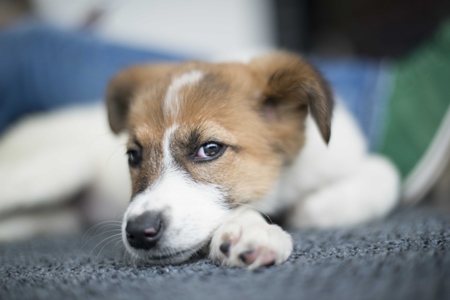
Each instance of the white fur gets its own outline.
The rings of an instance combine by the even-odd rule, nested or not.
[[[174,124],[165,131],[163,138],[163,163],[165,170],[169,169],[169,168],[173,167],[173,158],[170,151],[170,141],[173,134],[179,126],[176,124]]]
[[[184,261],[206,244],[211,235],[223,222],[229,211],[224,204],[224,197],[217,187],[196,182],[183,171],[175,167],[169,146],[171,136],[178,126],[174,125],[165,131],[163,142],[164,156],[164,163],[163,170],[159,178],[145,191],[134,198],[128,208],[124,216],[123,227],[123,238],[128,250],[138,257],[145,258],[149,261],[160,264],[169,262],[174,263]],[[128,220],[149,211],[154,212],[163,212],[166,222],[164,233],[158,244],[158,251],[139,251],[130,247],[126,239],[125,228]],[[166,254],[185,250],[189,250],[181,255],[161,260],[153,259],[152,255],[161,255],[161,251]]]
[[[326,145],[314,120],[309,115],[306,121],[305,144],[294,164],[281,175],[272,192],[266,197],[257,202],[257,207],[268,213],[274,213],[290,206],[296,206],[295,212],[290,219],[290,223],[295,226],[307,226],[324,227],[352,225],[361,222],[368,221],[387,214],[397,202],[399,190],[399,176],[395,168],[385,159],[379,156],[368,153],[366,142],[355,121],[342,104],[338,101],[335,108],[333,117],[330,143]]]
[[[210,258],[221,261],[225,265],[232,267],[247,267],[250,269],[254,269],[268,263],[272,263],[279,264],[285,261],[291,253],[293,248],[291,236],[276,225],[268,224],[259,213],[252,209],[242,207],[235,210],[222,225],[214,233],[210,246]],[[249,252],[258,251],[258,255],[255,261],[248,265],[241,260],[239,256],[243,253]],[[220,246],[226,242],[231,242],[231,246],[228,254],[226,255],[220,251]]]
[[[203,73],[197,70],[194,70],[183,74],[181,76],[174,79],[173,80],[167,90],[164,101],[164,112],[165,116],[171,116],[175,119],[178,114],[180,109],[180,104],[183,95],[180,95],[180,91],[183,87],[197,83],[203,76]]]
[[[104,107],[99,105],[64,109],[45,114],[38,114],[27,117],[3,135],[0,141],[0,181],[2,185],[0,192],[0,212],[5,212],[48,205],[67,199],[84,188],[91,185],[98,188],[110,198],[111,203],[121,208],[125,207],[130,194],[130,183],[125,156],[125,136],[117,137],[112,134],[107,123]]]

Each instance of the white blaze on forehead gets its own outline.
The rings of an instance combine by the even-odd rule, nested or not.
[[[168,169],[173,163],[173,159],[170,150],[170,144],[171,138],[173,134],[178,127],[178,125],[174,124],[165,131],[163,139],[163,161],[164,169]]]
[[[180,90],[184,87],[189,85],[193,85],[199,81],[203,76],[203,72],[196,70],[195,70],[182,74],[181,76],[174,79],[173,80],[168,88],[164,101],[164,115],[167,116],[171,115],[175,118],[178,114],[180,109],[180,103],[181,99]]]

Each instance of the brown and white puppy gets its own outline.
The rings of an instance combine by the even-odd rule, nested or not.
[[[260,266],[281,263],[288,258],[292,250],[291,236],[278,226],[266,222],[259,211],[270,214],[289,211],[287,222],[294,226],[317,226],[322,227],[351,225],[385,215],[397,203],[398,177],[394,168],[385,160],[367,153],[365,142],[352,118],[338,102],[335,106],[333,119],[333,98],[327,83],[315,69],[298,56],[280,52],[245,63],[224,63],[214,64],[199,62],[139,66],[123,71],[111,81],[107,95],[107,109],[111,128],[116,133],[126,130],[128,134],[128,153],[132,187],[132,197],[123,219],[123,239],[128,251],[134,256],[155,264],[178,263],[188,259],[201,248],[210,245],[210,257],[229,266],[256,268]]]

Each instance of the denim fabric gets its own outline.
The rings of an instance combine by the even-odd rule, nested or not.
[[[0,133],[4,130],[9,124],[24,114],[39,111],[43,111],[68,105],[92,103],[102,98],[107,84],[111,77],[118,71],[130,65],[145,62],[183,60],[182,56],[160,51],[142,50],[134,49],[109,43],[85,32],[67,31],[61,30],[45,25],[33,23],[23,23],[18,26],[0,32]]]
[[[390,94],[393,75],[391,66],[389,62],[367,59],[348,59],[330,60],[315,58],[309,60],[319,69],[331,85],[334,92],[342,101],[355,117],[369,144],[370,149],[376,149],[378,146],[381,132],[383,128],[387,108],[387,104]]]

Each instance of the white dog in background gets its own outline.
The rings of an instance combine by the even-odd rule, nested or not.
[[[136,257],[155,264],[178,263],[189,259],[195,252],[208,246],[210,257],[227,265],[253,268],[284,262],[292,251],[291,236],[278,226],[266,222],[259,211],[272,215],[282,215],[287,224],[294,227],[327,227],[352,225],[384,216],[397,204],[399,177],[394,167],[385,159],[368,153],[364,139],[352,117],[339,102],[334,105],[330,90],[320,74],[298,56],[286,53],[274,53],[246,63],[230,63],[214,64],[195,62],[134,67],[119,74],[110,85],[107,96],[107,108],[111,127],[116,134],[126,130],[126,136],[113,137],[108,131],[105,110],[101,107],[73,108],[24,121],[4,136],[0,144],[0,182],[6,183],[0,193],[0,213],[10,216],[0,222],[0,238],[31,235],[39,231],[70,229],[77,223],[76,213],[59,214],[54,210],[33,212],[33,208],[56,204],[88,188],[96,195],[113,203],[116,211],[127,208],[123,218],[123,239],[128,251]],[[126,150],[128,155],[129,173],[123,155]],[[24,227],[19,234],[16,229],[19,223]],[[25,217],[30,223],[19,222]]]

